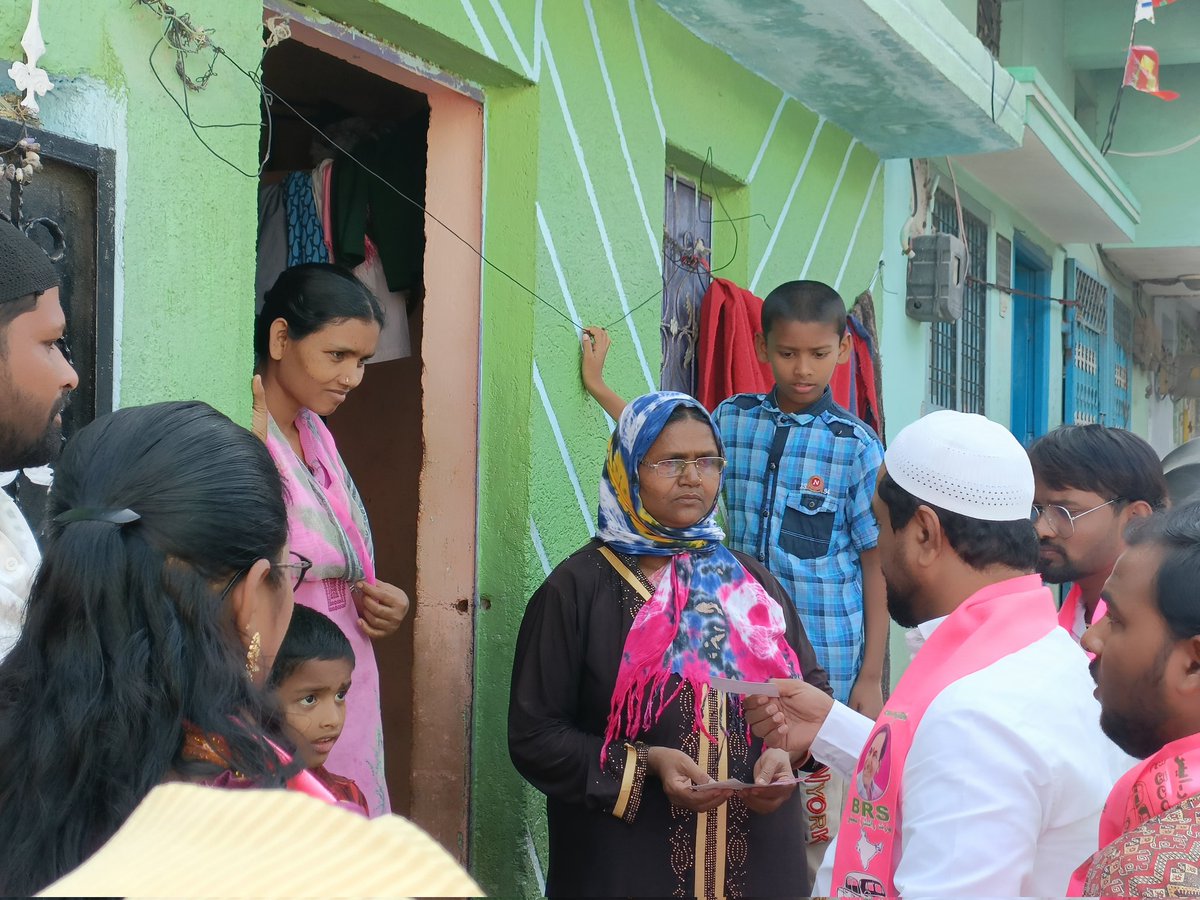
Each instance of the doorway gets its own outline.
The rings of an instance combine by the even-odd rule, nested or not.
[[[1014,241],[1012,284],[1017,292],[1012,295],[1013,325],[1011,399],[1011,430],[1026,448],[1048,430],[1049,418],[1050,301],[1041,298],[1049,295],[1050,275],[1050,260],[1040,249],[1017,234]]]
[[[270,128],[264,120],[263,141],[270,141],[263,189],[293,172],[309,173],[319,198],[321,178],[357,179],[357,187],[370,197],[365,226],[385,270],[382,284],[355,270],[384,302],[387,321],[376,362],[369,363],[361,385],[327,422],[366,506],[374,537],[378,577],[405,589],[412,601],[411,614],[398,631],[374,646],[380,670],[386,774],[393,809],[415,820],[461,860],[466,852],[476,549],[480,276],[478,257],[421,211],[394,194],[369,168],[418,202],[477,247],[482,235],[483,124],[481,98],[436,79],[426,65],[418,75],[402,52],[337,23],[307,17],[300,8],[269,0],[263,17],[287,16],[292,36],[265,53],[263,84],[288,104],[272,103]],[[359,258],[325,230],[331,261],[354,267]],[[324,159],[333,159],[331,176],[320,171]]]

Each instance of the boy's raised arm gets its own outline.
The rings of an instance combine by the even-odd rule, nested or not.
[[[585,389],[601,406],[612,419],[618,420],[626,405],[625,401],[606,384],[603,377],[603,369],[606,356],[612,341],[606,330],[598,326],[589,326],[582,331],[581,350],[581,374]]]

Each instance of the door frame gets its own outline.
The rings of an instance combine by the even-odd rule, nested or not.
[[[1018,423],[1031,422],[1034,441],[1049,430],[1049,389],[1051,310],[1050,301],[1012,294],[1012,363],[1010,401],[1010,420],[1015,429]],[[1017,231],[1013,238],[1011,284],[1017,289],[1016,274],[1019,267],[1033,272],[1032,284],[1026,290],[1044,297],[1050,294],[1052,259],[1043,249]],[[1025,347],[1032,347],[1032,353],[1027,356]]]
[[[481,284],[481,259],[465,245],[482,247],[484,134],[483,95],[478,88],[376,39],[285,0],[264,0],[264,19],[277,14],[290,19],[291,38],[426,95],[430,105],[429,145],[439,150],[428,155],[426,209],[457,232],[461,240],[440,226],[426,227],[425,298],[422,315],[422,433],[424,452],[419,482],[416,595],[413,599],[413,706],[411,818],[463,863],[468,862],[475,624],[477,583]]]

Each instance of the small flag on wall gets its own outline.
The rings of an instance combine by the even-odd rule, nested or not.
[[[1159,74],[1160,66],[1158,53],[1152,48],[1145,46],[1132,46],[1127,63],[1123,84],[1132,87],[1138,91],[1148,93],[1167,101],[1172,101],[1179,97],[1178,92],[1159,90]]]
[[[1176,1],[1174,0],[1135,0],[1136,4],[1135,11],[1135,23],[1144,20],[1148,20],[1153,23],[1155,20],[1154,9],[1158,7],[1168,5]]]

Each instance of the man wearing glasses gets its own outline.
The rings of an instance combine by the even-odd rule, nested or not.
[[[1167,506],[1167,487],[1158,456],[1146,441],[1126,430],[1099,425],[1062,426],[1039,439],[1028,449],[1035,479],[1034,523],[1039,539],[1039,571],[1047,584],[1073,583],[1059,613],[1059,623],[1079,641],[1087,627],[1106,613],[1100,593],[1118,557],[1125,549],[1124,533],[1131,523]]]

